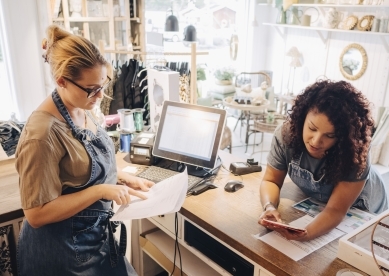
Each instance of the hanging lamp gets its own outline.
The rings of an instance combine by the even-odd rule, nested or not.
[[[169,11],[172,13],[166,18],[165,27],[165,31],[168,32],[178,32],[179,30],[179,25],[177,17],[174,14],[173,16],[173,12],[170,8]]]
[[[197,33],[196,28],[192,25],[188,25],[184,30],[184,39],[182,40],[189,42],[195,42],[197,39]]]

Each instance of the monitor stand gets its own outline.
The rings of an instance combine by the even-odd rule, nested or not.
[[[218,156],[216,163],[215,169],[213,172],[212,169],[207,169],[187,164],[179,162],[161,158],[160,157],[158,162],[153,166],[169,169],[174,171],[181,172],[185,170],[185,167],[187,167],[187,171],[189,175],[191,175],[199,177],[204,177],[212,175],[217,174],[219,168],[221,164],[221,160]]]

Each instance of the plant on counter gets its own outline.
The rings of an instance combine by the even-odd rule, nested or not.
[[[206,80],[206,76],[205,69],[202,67],[197,67],[197,79],[198,81],[202,81]]]
[[[232,68],[228,67],[224,67],[222,68],[216,69],[214,72],[214,76],[217,81],[217,83],[220,82],[218,83],[230,84],[235,75],[235,70]]]

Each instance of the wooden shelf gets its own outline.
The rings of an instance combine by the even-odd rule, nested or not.
[[[114,17],[114,21],[125,21],[128,19],[125,17]]]
[[[116,11],[116,5],[113,0],[103,1],[97,1],[81,0],[81,8],[78,12],[80,16],[76,17],[72,17],[73,12],[71,10],[70,0],[46,0],[48,15],[48,21],[57,24],[62,25],[70,32],[74,31],[78,29],[85,38],[90,40],[97,45],[100,40],[104,40],[105,49],[114,49],[117,44],[122,44],[127,47],[131,44],[136,45],[135,49],[140,50],[144,50],[145,44],[145,38],[143,32],[144,25],[142,23],[144,20],[144,8],[142,0],[124,1],[122,6],[119,6],[120,11]],[[94,2],[106,13],[93,13],[89,11],[94,6],[89,6]],[[112,54],[107,58],[113,61],[117,59],[116,55]],[[60,18],[55,18],[61,9],[62,11]],[[134,5],[130,10],[130,1]]]
[[[140,18],[136,17],[132,18],[130,18],[130,21],[134,21],[138,23],[142,23],[141,22]]]
[[[108,22],[110,19],[107,17],[77,17],[75,18],[69,17],[69,22]]]
[[[174,256],[175,240],[161,230],[159,230],[146,235],[145,238],[140,237],[143,252],[147,254],[159,264],[163,268],[170,273],[174,262],[178,270],[179,270],[180,259],[178,254]],[[225,275],[226,271],[210,260],[206,262],[197,256],[187,248],[184,244],[180,243],[180,253],[185,263],[182,267],[184,275],[217,275],[223,273]],[[212,265],[219,268],[219,271],[217,271],[209,265]],[[175,275],[180,275],[179,271],[176,271]]]

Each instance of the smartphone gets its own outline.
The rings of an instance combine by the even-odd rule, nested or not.
[[[305,232],[306,230],[302,228],[300,228],[285,224],[270,220],[266,219],[263,219],[263,221],[267,222],[267,223],[272,225],[275,226],[284,228],[290,231],[293,231],[298,233]]]

